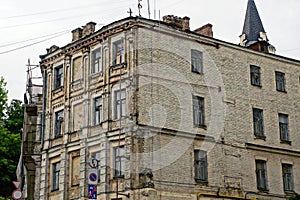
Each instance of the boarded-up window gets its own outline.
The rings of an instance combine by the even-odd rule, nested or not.
[[[71,175],[72,173],[71,185],[74,186],[79,185],[80,169],[80,156],[76,156],[72,157],[72,170]]]
[[[73,109],[73,131],[77,131],[81,129],[82,127],[83,116],[82,118],[83,109],[82,104],[78,104],[74,106]]]
[[[82,75],[82,61],[81,57],[79,57],[73,60],[73,81],[75,81],[81,79]]]

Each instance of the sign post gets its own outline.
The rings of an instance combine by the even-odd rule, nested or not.
[[[16,188],[12,193],[12,196],[14,200],[19,200],[21,199],[23,195],[21,189],[20,191],[21,181],[13,181],[13,183]]]
[[[96,200],[97,198],[97,193],[98,175],[98,161],[96,159],[92,158],[93,159],[90,159],[88,163],[90,168],[88,170],[88,199],[91,200]]]

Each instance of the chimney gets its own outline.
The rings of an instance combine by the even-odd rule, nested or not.
[[[72,33],[72,41],[74,41],[79,40],[82,36],[82,29],[81,28],[77,28],[73,30]]]
[[[190,30],[190,25],[189,24],[190,18],[186,16],[184,18],[183,16],[182,23],[182,28],[184,31],[189,30]]]
[[[94,33],[96,24],[95,22],[91,22],[87,23],[85,26],[81,27],[83,28],[82,34],[83,34],[82,36],[84,37],[93,33]]]
[[[168,15],[163,17],[163,22],[167,23],[174,26],[179,29],[185,31],[190,29],[189,24],[190,17],[186,17],[182,18],[177,16],[172,15]]]
[[[212,38],[213,37],[213,33],[212,28],[213,25],[208,23],[208,24],[205,25],[193,31],[199,34],[207,36]]]

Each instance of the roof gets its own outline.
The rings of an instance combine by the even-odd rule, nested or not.
[[[254,0],[248,0],[248,2],[246,14],[244,24],[243,33],[241,33],[246,35],[247,43],[252,43],[260,40],[257,39],[260,38],[260,32],[265,32],[262,22],[255,4]]]

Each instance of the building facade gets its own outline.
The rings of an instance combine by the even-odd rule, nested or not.
[[[285,199],[300,191],[300,128],[299,124],[300,61],[276,55],[274,46],[270,45],[262,25],[251,28],[250,23],[261,22],[253,0],[249,0],[244,28],[239,46],[213,38],[212,26],[208,24],[194,31],[190,30],[188,17],[165,16],[162,21],[151,20],[138,17],[130,17],[112,23],[95,32],[95,23],[90,23],[73,31],[73,42],[61,48],[53,46],[47,50],[47,54],[41,56],[40,66],[44,76],[44,99],[43,103],[44,125],[42,132],[40,174],[34,181],[39,185],[38,199],[130,199],[153,200],[239,199]]]

